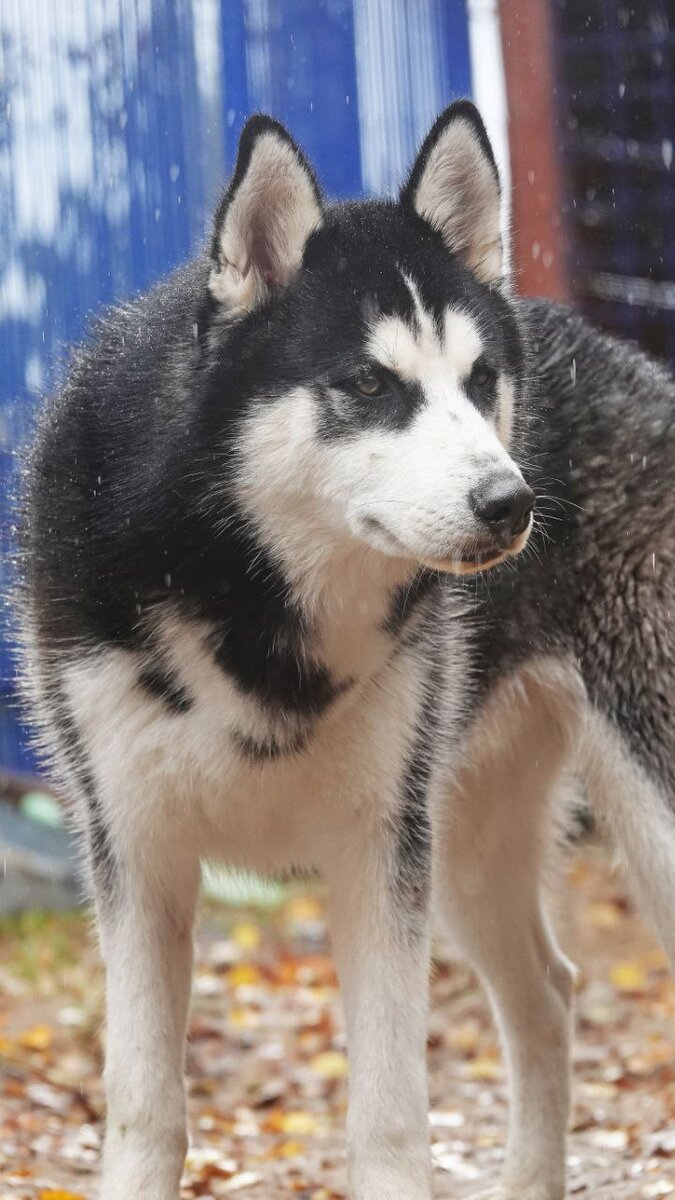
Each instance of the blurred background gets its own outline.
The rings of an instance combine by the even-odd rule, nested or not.
[[[3,0],[0,9],[0,459],[5,548],[9,528],[15,451],[29,433],[36,402],[55,382],[66,345],[81,336],[90,314],[147,286],[195,251],[203,241],[212,204],[231,168],[242,123],[253,110],[270,111],[286,123],[313,160],[324,188],[333,197],[390,193],[400,184],[415,148],[440,109],[457,96],[472,95],[483,112],[512,201],[513,263],[520,291],[573,300],[597,323],[637,339],[659,356],[675,361],[675,28],[675,12],[665,0],[225,0]],[[0,630],[0,770],[32,774],[34,767],[16,711],[5,624]]]

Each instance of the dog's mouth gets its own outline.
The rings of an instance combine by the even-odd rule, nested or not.
[[[481,552],[479,551],[466,555],[461,555],[456,561],[462,565],[476,566],[481,567],[503,556],[507,551],[502,551],[492,548]]]
[[[477,574],[488,570],[508,558],[519,554],[525,546],[532,528],[532,514],[525,528],[515,535],[510,543],[467,541],[464,546],[459,545],[446,555],[438,556],[421,556],[406,545],[377,518],[369,515],[362,518],[362,527],[368,531],[369,541],[375,540],[379,548],[389,554],[418,560],[420,564],[430,569],[450,574],[463,575]]]
[[[528,525],[506,546],[491,545],[487,547],[471,545],[455,554],[444,558],[424,560],[424,565],[436,570],[459,575],[477,574],[488,570],[505,560],[518,554],[524,549],[532,528],[531,516]]]

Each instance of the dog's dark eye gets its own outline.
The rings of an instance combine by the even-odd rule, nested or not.
[[[367,397],[373,397],[380,396],[386,389],[386,382],[374,372],[366,369],[364,369],[354,378],[353,385],[360,394]]]
[[[495,379],[495,372],[489,363],[483,360],[478,360],[475,364],[471,372],[469,381],[471,386],[480,389],[484,389],[492,385]]]

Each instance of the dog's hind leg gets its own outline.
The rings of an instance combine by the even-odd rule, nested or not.
[[[653,736],[640,746],[643,761],[639,762],[627,736],[595,709],[589,709],[582,761],[582,776],[593,812],[607,830],[618,849],[641,912],[657,935],[675,970],[675,786],[675,722],[670,711],[660,723],[655,712],[649,714]],[[637,702],[632,710],[635,727],[639,727],[640,711]]]
[[[553,802],[577,723],[580,687],[572,669],[554,661],[532,665],[496,688],[470,731],[467,753],[443,814],[442,852],[435,866],[435,902],[441,918],[458,953],[475,967],[487,987],[501,1032],[510,1080],[510,1123],[506,1159],[500,1189],[490,1194],[501,1200],[559,1200],[565,1194],[565,1149],[569,1102],[569,1043],[573,969],[558,948],[544,909],[544,876],[553,838]]]

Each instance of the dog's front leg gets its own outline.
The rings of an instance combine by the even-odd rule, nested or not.
[[[333,946],[344,999],[350,1067],[350,1098],[347,1128],[349,1176],[354,1200],[428,1200],[430,1193],[430,1162],[426,1065],[425,1059],[429,961],[428,896],[430,861],[428,826],[423,814],[412,831],[402,813],[397,824],[386,821],[367,832],[358,821],[328,870],[331,898],[330,909]]]
[[[98,890],[98,920],[107,976],[106,1098],[107,1118],[101,1200],[177,1200],[187,1142],[183,1071],[184,1043],[192,965],[192,925],[199,875],[197,861],[186,863],[146,851],[117,861],[111,879]]]

